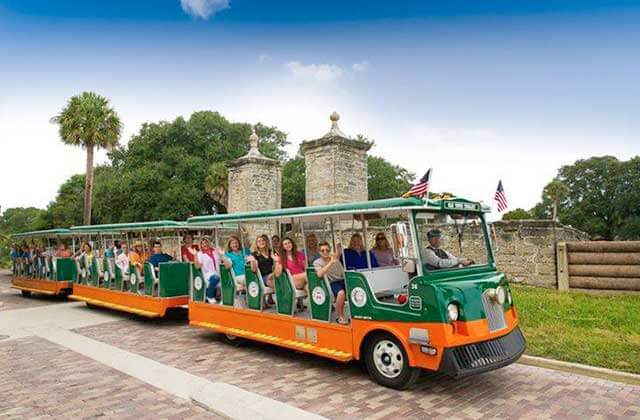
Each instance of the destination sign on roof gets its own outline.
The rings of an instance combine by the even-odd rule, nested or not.
[[[451,201],[444,201],[444,208],[453,210],[474,211],[480,211],[480,204],[471,202]]]

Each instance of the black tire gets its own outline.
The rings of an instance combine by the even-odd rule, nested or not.
[[[228,334],[224,334],[224,340],[229,344],[235,347],[241,346],[243,343],[243,339],[234,335]]]
[[[87,302],[85,302],[85,303],[87,307],[87,308],[92,309],[101,309],[101,307],[97,305]]]
[[[377,333],[368,339],[364,351],[364,359],[366,368],[371,378],[376,382],[383,386],[399,390],[407,389],[412,387],[420,377],[421,370],[410,366],[406,352],[402,344],[392,335],[388,333]]]
[[[31,291],[26,290],[22,290],[21,292],[23,297],[27,298],[30,297],[31,297],[32,293]]]

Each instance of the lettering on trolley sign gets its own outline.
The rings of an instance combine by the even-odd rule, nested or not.
[[[479,204],[475,203],[458,202],[450,201],[446,201],[443,206],[447,209],[462,210],[477,211],[481,210]]]

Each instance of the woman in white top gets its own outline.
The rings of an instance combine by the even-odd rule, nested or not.
[[[116,258],[116,264],[121,270],[123,275],[128,273],[129,269],[130,261],[130,257],[128,245],[126,242],[121,242],[121,252]]]
[[[194,265],[198,268],[202,270],[204,278],[209,282],[206,289],[206,300],[210,303],[216,303],[215,294],[216,288],[220,281],[219,267],[220,261],[220,256],[215,248],[211,247],[210,242],[207,237],[200,240],[200,248],[194,260]]]

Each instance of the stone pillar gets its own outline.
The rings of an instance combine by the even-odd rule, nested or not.
[[[368,190],[367,153],[372,144],[366,142],[349,138],[338,128],[339,115],[334,112],[330,117],[332,124],[331,130],[319,139],[303,142],[301,148],[305,161],[306,188],[305,199],[307,206],[312,206],[359,201],[368,201]]]
[[[228,187],[229,191],[228,206],[228,213],[277,209],[281,208],[282,175],[280,162],[262,155],[258,149],[258,137],[254,131],[250,138],[250,150],[246,155],[227,163],[228,173]],[[275,225],[266,223],[253,223],[247,226],[246,232],[251,242],[255,240],[256,234],[265,233],[269,235],[275,233]]]

